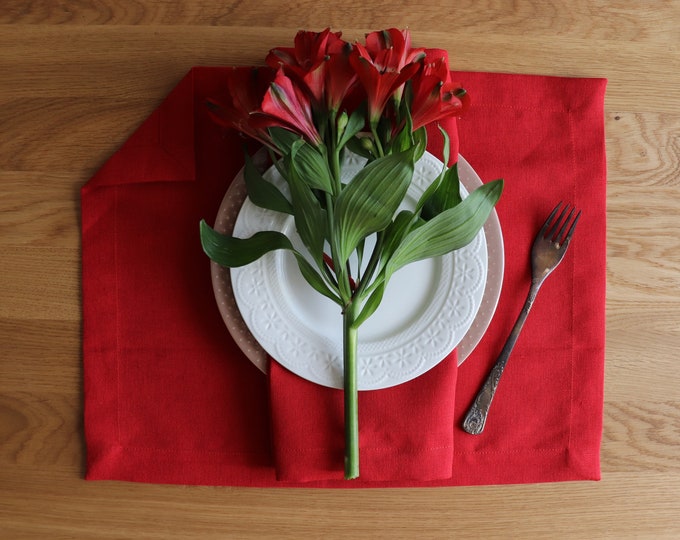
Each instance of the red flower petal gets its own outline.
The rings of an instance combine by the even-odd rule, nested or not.
[[[373,61],[367,49],[360,44],[356,44],[353,53],[350,57],[350,61],[356,72],[359,80],[362,84],[366,92],[368,100],[369,119],[374,122],[378,120],[390,98],[401,85],[419,70],[419,64],[410,64],[400,70],[388,69],[381,70]]]
[[[271,143],[268,133],[264,128],[253,123],[250,114],[259,109],[261,101],[269,84],[274,79],[274,72],[267,68],[233,68],[225,72],[225,96],[221,99],[210,99],[206,100],[210,116],[218,125],[235,129],[265,144]]]
[[[296,35],[293,48],[276,48],[271,50],[266,59],[268,65],[277,69],[282,68],[287,76],[291,78],[312,97],[316,106],[325,105],[327,100],[325,96],[325,81],[328,57],[341,54],[347,43],[341,39],[341,33],[334,33],[327,28],[321,32],[300,31]]]
[[[310,101],[304,93],[284,74],[283,70],[279,70],[275,79],[271,84],[263,99],[261,109],[265,114],[302,135],[315,145],[321,144],[322,141],[313,121]],[[272,125],[277,124],[273,121]]]

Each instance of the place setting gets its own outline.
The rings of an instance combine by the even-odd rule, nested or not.
[[[291,44],[270,50],[261,67],[193,68],[162,104],[82,190],[85,395],[89,480],[114,479],[160,483],[300,487],[405,487],[598,480],[604,350],[605,179],[602,114],[605,80],[451,71],[447,51],[413,46],[408,30],[386,29],[352,43],[328,28],[320,32],[300,31]]]

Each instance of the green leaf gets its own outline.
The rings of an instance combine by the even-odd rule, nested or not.
[[[244,266],[258,259],[268,252],[280,249],[290,250],[296,258],[297,263],[302,275],[309,284],[318,292],[329,298],[339,305],[343,305],[338,296],[331,291],[322,278],[302,254],[295,250],[291,242],[284,234],[274,231],[261,231],[247,239],[236,238],[218,233],[207,224],[204,219],[200,221],[200,236],[203,249],[209,258],[222,266],[234,268]]]
[[[350,115],[346,126],[337,143],[338,148],[344,147],[348,142],[351,139],[365,127],[366,120],[365,117],[365,107],[359,107]]]
[[[428,258],[440,256],[465,246],[472,241],[484,224],[501,194],[503,186],[502,179],[487,183],[474,191],[458,205],[443,212],[421,226],[411,231],[403,240],[392,256],[386,267],[385,282],[397,270],[409,263]]]
[[[391,147],[393,152],[405,151],[412,147],[415,143],[413,139],[412,128],[413,124],[409,108],[406,106],[407,100],[402,100],[403,115],[405,116],[405,122],[402,129],[394,138],[391,143]]]
[[[442,160],[444,164],[444,167],[447,167],[449,162],[450,156],[450,138],[447,132],[438,124],[438,128],[444,139],[443,143]]]
[[[279,249],[293,249],[291,242],[284,234],[274,231],[265,231],[259,232],[247,239],[243,239],[225,235],[218,233],[203,220],[200,221],[200,238],[203,249],[210,259],[225,267],[239,267],[249,264],[268,252]]]
[[[406,235],[410,230],[410,226],[413,220],[414,215],[413,211],[403,210],[398,213],[393,222],[386,228],[382,249],[382,258],[383,262],[386,262],[396,250]]]
[[[440,130],[444,137],[443,158],[444,166],[441,174],[434,180],[430,184],[420,197],[416,205],[415,212],[419,214],[425,205],[435,194],[439,189],[444,178],[447,169],[447,165],[450,153],[449,146],[449,138],[447,133],[440,127]]]
[[[424,219],[429,220],[445,211],[454,207],[461,203],[462,199],[460,193],[460,182],[458,172],[458,164],[454,163],[444,174],[439,182],[432,182],[437,184],[434,192],[430,192],[430,186],[423,195],[422,200],[424,203],[421,214]]]
[[[332,184],[332,176],[329,168],[327,159],[316,149],[308,143],[304,142],[297,151],[297,156],[295,160],[299,175],[311,188],[319,189],[332,194],[333,189]]]
[[[253,204],[266,209],[289,214],[293,214],[293,209],[291,204],[276,186],[264,179],[255,166],[251,158],[246,154],[245,160],[244,177],[247,190],[248,196]]]
[[[342,264],[346,262],[361,240],[373,233],[384,229],[390,224],[395,213],[406,194],[413,175],[414,168],[413,151],[410,151],[389,155],[369,163],[357,174],[337,198],[334,216],[334,227],[336,232],[338,255]]]
[[[296,164],[300,177],[312,188],[332,193],[332,178],[327,159],[318,149],[307,143],[299,136],[289,131],[282,128],[270,128],[270,134],[275,144],[284,156],[289,155],[292,150],[294,145],[298,146],[297,151]]]
[[[301,273],[305,279],[316,291],[330,299],[342,307],[342,302],[337,294],[331,291],[324,280],[309,262],[298,252],[294,250],[293,252],[296,258]]]
[[[361,271],[362,265],[363,260],[365,252],[365,239],[362,239],[358,244],[356,249],[357,261],[357,271],[356,275],[359,276]]]
[[[385,151],[385,156],[389,153],[397,153],[395,152],[387,152],[392,136],[393,120],[384,115],[379,118],[376,131],[380,144]]]
[[[424,126],[413,132],[413,136],[416,150],[414,156],[414,160],[417,161],[422,158],[426,150],[427,144],[427,132],[425,126]]]
[[[279,127],[270,127],[269,132],[270,136],[275,145],[279,150],[282,156],[288,154],[294,142],[301,139],[301,136],[287,129]]]
[[[363,305],[359,315],[356,319],[354,324],[357,328],[366,321],[379,307],[383,297],[386,284],[383,280],[377,286]]]
[[[299,171],[300,162],[298,158],[299,152],[306,144],[300,140],[294,143],[289,154],[286,159],[289,175],[288,183],[291,191],[293,212],[297,231],[316,263],[321,265],[323,258],[323,248],[325,236],[325,217],[319,201],[312,191],[309,185],[302,180]]]

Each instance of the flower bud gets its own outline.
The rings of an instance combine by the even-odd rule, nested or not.
[[[374,144],[371,138],[367,137],[361,137],[360,140],[361,146],[366,150],[374,154],[376,153],[375,145]]]
[[[346,111],[343,111],[339,117],[337,121],[337,127],[338,137],[341,137],[345,130],[348,123],[348,119],[349,119],[348,115]]]

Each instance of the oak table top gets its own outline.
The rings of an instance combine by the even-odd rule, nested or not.
[[[439,0],[408,2],[299,0],[292,2],[121,0],[46,1],[6,0],[0,3],[0,372],[0,538],[40,538],[352,538],[679,538],[680,532],[680,390],[677,354],[680,342],[680,1],[643,2],[579,0],[446,2]],[[361,38],[365,32],[391,26],[410,27],[415,44],[449,49],[453,67],[462,70],[608,78],[605,125],[608,162],[607,336],[602,481],[535,485],[383,490],[322,490],[192,487],[85,481],[82,409],[79,189],[193,65],[255,65],[272,46],[287,44],[298,28],[319,30],[329,25],[349,39]]]

